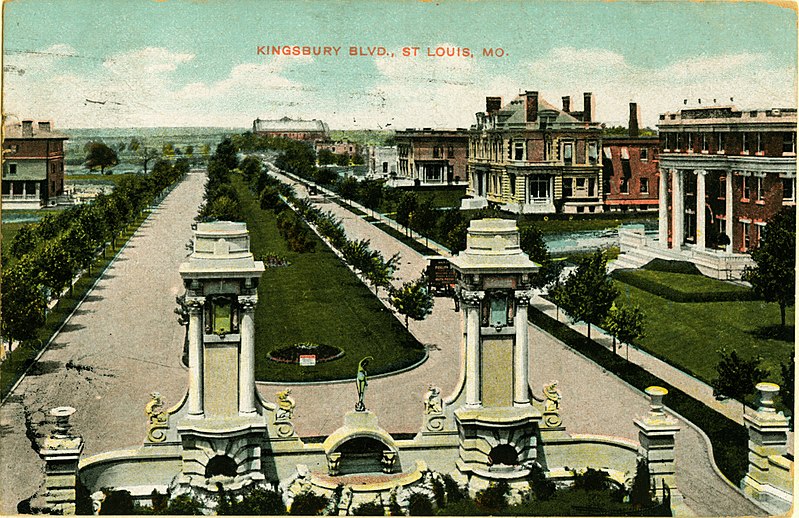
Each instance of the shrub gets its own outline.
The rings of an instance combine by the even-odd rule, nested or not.
[[[486,489],[479,491],[476,496],[475,500],[478,506],[490,512],[500,511],[508,506],[508,498],[510,490],[508,483],[503,480],[497,483],[493,483]]]
[[[246,494],[240,502],[233,502],[230,506],[230,514],[237,515],[282,515],[286,513],[286,508],[280,494],[275,491],[258,487],[253,489]]]
[[[682,303],[688,303],[734,301],[749,301],[758,299],[754,291],[740,287],[730,285],[728,289],[706,289],[697,288],[694,292],[679,288],[679,284],[674,282],[667,284],[642,272],[631,270],[615,270],[612,274],[612,278],[671,301]],[[680,272],[667,272],[671,273],[679,273],[683,275],[690,275]],[[708,283],[714,282],[708,278]]]
[[[421,493],[414,493],[409,497],[408,510],[409,516],[429,516],[433,514],[434,510],[433,504],[427,496]]]
[[[588,491],[599,491],[607,489],[610,487],[610,481],[608,473],[603,470],[597,470],[589,467],[584,472],[575,474],[574,479],[574,487],[577,489],[582,489]]]
[[[291,506],[289,514],[292,515],[300,515],[313,516],[317,515],[327,506],[328,500],[324,497],[309,491],[296,495]]]
[[[697,275],[701,275],[701,273],[694,263],[683,261],[674,261],[656,258],[652,260],[648,263],[641,267],[641,269],[655,271],[684,274]]]
[[[100,515],[129,515],[134,513],[134,504],[130,492],[125,490],[113,490],[103,489],[103,491],[106,495],[99,512]]]
[[[359,516],[384,516],[384,509],[381,503],[375,502],[368,502],[360,505],[352,509],[352,515]]]

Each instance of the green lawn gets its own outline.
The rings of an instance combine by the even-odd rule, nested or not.
[[[417,196],[417,198],[420,203],[429,199],[432,199],[432,206],[436,208],[443,208],[460,207],[461,200],[465,195],[466,187],[422,187],[418,188],[410,187],[405,188],[396,188],[392,190],[392,195],[387,197],[381,205],[381,212],[389,212],[396,209],[396,205],[400,198],[402,192],[414,192]]]
[[[780,382],[780,362],[786,362],[794,351],[794,326],[790,324],[787,330],[780,329],[780,312],[777,304],[758,301],[690,302],[683,303],[671,301],[617,280],[621,294],[618,300],[639,305],[646,314],[646,336],[638,342],[646,350],[709,383],[716,375],[715,367],[719,360],[718,349],[725,347],[729,350],[737,350],[742,357],[763,356],[762,367],[770,371],[770,381]],[[680,289],[726,290],[731,289],[727,283],[693,275],[669,274],[667,279],[673,287],[682,284]],[[788,308],[787,321],[794,322],[794,308]],[[664,272],[638,272],[644,275],[664,276]]]
[[[67,184],[74,182],[78,182],[82,183],[87,182],[103,184],[110,184],[117,185],[124,177],[131,176],[137,176],[133,173],[115,174],[102,175],[98,172],[93,174],[88,173],[79,175],[71,174],[65,176],[65,180]]]
[[[251,247],[257,259],[270,252],[285,256],[291,264],[285,267],[267,269],[259,285],[259,303],[256,310],[256,378],[263,381],[310,381],[354,378],[359,361],[366,356],[374,356],[368,371],[372,375],[396,370],[418,362],[424,355],[423,348],[403,326],[320,239],[314,252],[301,254],[290,251],[278,233],[274,213],[260,209],[254,197],[237,176],[234,180],[251,237]],[[345,355],[340,359],[310,367],[276,363],[266,357],[270,350],[305,341],[332,345],[345,349]]]

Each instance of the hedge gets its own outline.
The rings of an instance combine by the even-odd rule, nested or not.
[[[666,284],[647,275],[647,273],[636,270],[615,270],[611,274],[614,279],[620,281],[658,296],[679,303],[725,302],[729,301],[751,301],[759,299],[753,290],[731,285],[729,290],[710,291],[712,290],[686,291],[679,288],[679,283]],[[683,276],[692,274],[678,273]],[[676,272],[663,272],[676,274]]]
[[[587,338],[564,323],[559,322],[539,311],[529,311],[528,320],[532,323],[563,342],[576,351],[639,390],[644,390],[650,386],[661,386],[668,390],[667,406],[699,427],[709,438],[713,446],[713,457],[721,472],[735,485],[745,476],[748,466],[748,435],[744,426],[709,408],[704,404],[633,363],[628,362],[596,342]]]

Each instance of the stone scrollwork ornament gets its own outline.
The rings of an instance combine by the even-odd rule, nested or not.
[[[291,421],[296,404],[294,400],[290,395],[292,389],[287,389],[277,393],[278,406],[275,413],[275,423],[278,436],[283,438],[290,437],[294,434],[294,426]]]
[[[145,412],[148,417],[147,441],[155,443],[163,442],[167,439],[165,430],[169,428],[169,413],[163,410],[163,402],[161,394],[154,391],[151,395],[151,400],[147,404],[145,408]]]
[[[552,428],[561,426],[562,422],[562,419],[560,415],[560,406],[561,394],[557,387],[558,383],[557,381],[553,381],[544,385],[543,392],[546,399],[544,406],[544,422],[546,426]]]
[[[463,304],[472,306],[479,305],[482,300],[485,296],[485,292],[481,291],[475,291],[461,290],[461,298]]]
[[[428,391],[425,396],[425,414],[430,415],[441,414],[443,409],[442,399],[440,393],[440,389],[434,385],[430,385]]]
[[[531,299],[533,294],[531,290],[522,290],[520,291],[515,291],[515,297],[518,305],[529,305]]]

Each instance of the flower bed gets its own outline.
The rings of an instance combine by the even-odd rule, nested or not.
[[[278,363],[299,364],[300,356],[311,355],[316,356],[316,363],[320,363],[327,362],[338,359],[344,355],[344,351],[340,348],[324,344],[318,344],[307,342],[303,342],[289,346],[270,351],[268,355],[269,359]]]

